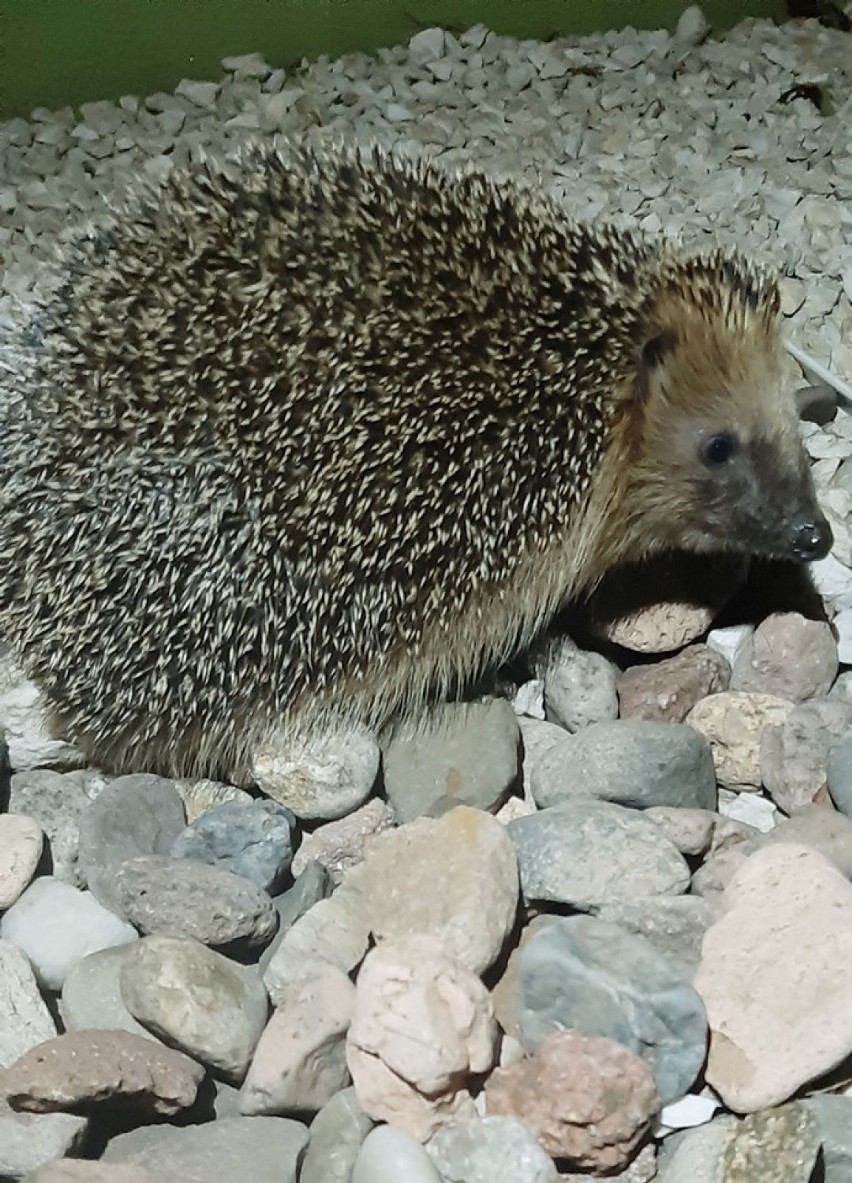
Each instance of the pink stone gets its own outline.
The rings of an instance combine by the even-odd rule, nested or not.
[[[572,1166],[599,1173],[624,1169],[659,1109],[659,1102],[650,1069],[637,1055],[611,1039],[587,1036],[571,1029],[550,1033],[534,1056],[494,1071],[485,1086],[487,1113],[516,1117],[534,1133],[543,1149],[554,1158],[566,1158]]]
[[[22,1056],[4,1072],[2,1079],[3,1098],[13,1109],[36,1113],[45,1113],[72,1109],[78,1106],[114,1102],[153,1114],[170,1116],[191,1105],[195,1100],[198,1086],[204,1075],[204,1068],[182,1053],[126,1031],[90,1029],[67,1032],[36,1046]]]
[[[797,702],[827,694],[837,674],[838,666],[837,644],[828,623],[808,619],[798,613],[774,613],[764,620],[744,643],[735,661],[731,683],[732,689],[770,694]]]
[[[617,684],[621,717],[674,722],[682,722],[695,704],[707,695],[725,691],[728,687],[730,669],[723,656],[702,644],[695,644],[675,656],[647,665],[629,667],[618,677]]]
[[[352,1013],[355,989],[346,973],[330,963],[317,960],[303,965],[298,973],[283,984],[278,1008],[262,1034],[241,1090],[239,1107],[241,1113],[248,1116],[316,1111],[350,1083],[345,1054],[345,1039]]]
[[[506,827],[486,812],[460,805],[437,819],[423,817],[369,840],[359,884],[363,913],[376,938],[393,940],[418,933],[436,937],[446,953],[479,974],[495,962],[515,921],[519,892],[517,857]]]
[[[797,844],[771,844],[752,855],[735,874],[723,897],[728,910],[705,934],[701,963],[694,983],[705,1004],[711,1035],[706,1078],[730,1107],[739,1112],[757,1111],[783,1102],[808,1082],[832,1070],[852,1053],[852,884],[822,854]]]
[[[761,737],[766,727],[782,723],[795,707],[791,701],[766,694],[727,691],[711,695],[701,700],[689,713],[685,721],[704,735],[710,744],[718,781],[723,787],[738,791],[755,791],[761,788]]]
[[[486,1072],[495,1062],[498,1036],[490,996],[477,976],[449,956],[439,940],[421,935],[381,943],[367,955],[358,977],[355,1008],[347,1040],[347,1059],[360,1105],[370,1117],[391,1122],[422,1141],[448,1120],[473,1115],[473,1104],[468,1089],[469,1077]]]

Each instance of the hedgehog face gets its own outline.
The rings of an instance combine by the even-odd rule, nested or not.
[[[686,480],[689,486],[692,521],[681,537],[681,544],[697,550],[730,549],[772,558],[808,561],[826,556],[833,540],[829,526],[817,505],[806,460],[797,440],[791,442],[783,432],[751,431],[744,425],[697,422],[689,426],[682,444],[684,462],[690,454],[694,473]]]
[[[779,364],[779,344],[774,324],[742,316],[738,318],[681,307],[668,321],[667,330],[654,334],[642,355],[636,429],[637,473],[631,493],[635,522],[641,534],[654,531],[656,546],[699,551],[729,551],[806,562],[826,556],[832,543],[831,530],[817,503],[808,463],[799,437],[794,399],[784,391]]]

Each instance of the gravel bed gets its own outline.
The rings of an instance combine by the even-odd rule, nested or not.
[[[783,271],[792,383],[811,387],[802,435],[836,540],[832,554],[812,567],[817,603],[799,588],[776,593],[726,574],[698,607],[677,597],[596,622],[582,648],[562,637],[530,658],[529,676],[501,697],[443,707],[426,731],[322,738],[288,774],[259,777],[263,795],[214,782],[104,776],[45,726],[37,694],[6,655],[0,661],[0,719],[8,752],[0,800],[0,1179],[302,1183],[544,1183],[605,1175],[627,1182],[845,1183],[852,1175],[852,544],[852,276],[852,39],[813,22],[747,22],[711,41],[699,11],[687,9],[676,33],[628,31],[543,43],[498,37],[480,25],[459,36],[426,28],[403,47],[318,61],[288,74],[253,55],[225,60],[220,81],[183,80],[174,93],[93,103],[0,124],[0,332],[20,323],[58,245],[105,214],[105,196],[143,176],[156,183],[178,162],[290,135],[380,144],[530,180],[554,192],[578,218],[606,217],[699,242],[733,243]],[[16,361],[0,340],[0,371]]]

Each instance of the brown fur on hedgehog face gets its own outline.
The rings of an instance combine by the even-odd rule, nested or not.
[[[623,500],[632,523],[631,538],[638,552],[670,547],[700,552],[727,550],[778,559],[809,560],[824,557],[833,542],[830,528],[819,508],[797,426],[798,418],[792,394],[784,389],[781,372],[776,290],[767,280],[714,258],[692,262],[687,284],[677,274],[652,301],[647,319],[638,378],[633,392],[630,426],[630,481]],[[705,290],[701,281],[711,275],[715,282]]]

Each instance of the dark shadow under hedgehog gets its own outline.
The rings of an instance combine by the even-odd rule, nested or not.
[[[58,728],[105,768],[241,777],[255,748],[270,732],[354,721],[375,727],[418,709],[523,647],[566,600],[589,590],[612,565],[672,548],[810,559],[826,554],[831,535],[815,501],[791,396],[781,389],[776,283],[735,253],[688,257],[673,246],[603,225],[583,227],[534,191],[381,155],[295,150],[287,156],[256,149],[236,167],[201,164],[115,210],[105,230],[77,242],[61,261],[62,282],[29,326],[29,345],[2,413],[0,628],[45,696]]]

